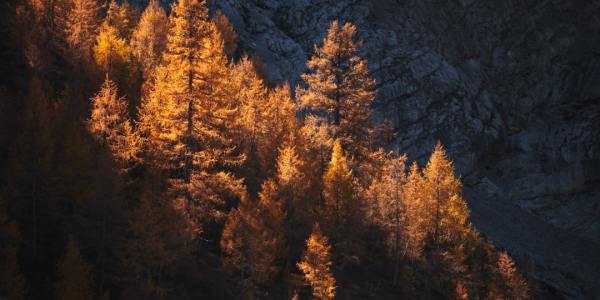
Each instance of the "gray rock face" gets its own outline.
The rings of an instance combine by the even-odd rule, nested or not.
[[[388,0],[218,0],[209,5],[220,8],[231,20],[239,34],[241,51],[259,54],[268,67],[273,82],[287,80],[296,85],[315,44],[320,45],[331,19],[354,22],[365,44],[361,52],[370,62],[370,68],[378,83],[377,117],[391,120],[396,127],[397,137],[393,146],[423,164],[438,139],[445,145],[465,183],[465,192],[472,210],[472,221],[479,230],[515,255],[531,260],[536,264],[535,276],[570,298],[600,298],[600,179],[600,1],[576,1]]]

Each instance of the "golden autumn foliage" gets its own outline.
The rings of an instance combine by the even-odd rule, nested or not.
[[[219,10],[209,12],[206,0],[177,0],[167,11],[160,0],[151,0],[138,19],[137,11],[126,2],[91,0],[28,0],[20,12],[18,25],[45,24],[55,29],[25,31],[23,54],[32,75],[17,117],[20,132],[14,138],[11,163],[0,193],[10,195],[10,215],[0,206],[0,296],[36,298],[53,292],[58,299],[159,299],[217,298],[272,299],[313,297],[319,299],[377,299],[392,296],[411,298],[489,298],[524,299],[530,296],[526,282],[507,252],[500,253],[469,224],[469,211],[450,157],[439,143],[423,169],[399,151],[390,151],[381,130],[387,126],[374,122],[372,105],[376,96],[375,83],[367,67],[367,61],[358,55],[362,42],[357,37],[357,28],[349,23],[332,22],[320,47],[316,48],[295,94],[285,82],[268,81],[268,68],[255,53],[250,57],[237,47],[237,35],[231,21]],[[54,240],[66,231],[76,233],[78,240],[69,239],[65,252]],[[68,71],[52,69],[62,62],[70,62]],[[60,37],[60,48],[48,42],[55,35]],[[58,279],[55,285],[42,286],[46,278]],[[107,76],[100,86],[101,73]],[[45,61],[56,55],[56,62]]]
[[[301,76],[308,86],[306,89],[301,88],[297,89],[297,97],[302,106],[319,112],[323,112],[334,129],[334,137],[340,139],[343,144],[353,156],[360,155],[365,156],[370,147],[369,137],[375,133],[371,120],[372,110],[371,105],[375,97],[375,81],[370,77],[367,65],[367,61],[356,54],[363,42],[355,40],[356,27],[349,23],[340,25],[338,21],[333,21],[329,29],[321,47],[316,49],[315,53],[307,64],[310,72]]]
[[[501,291],[507,299],[516,299],[520,300],[529,298],[528,286],[526,281],[523,277],[517,270],[514,262],[506,251],[501,251],[498,257],[497,270],[504,282],[500,287]]]
[[[326,172],[323,177],[323,188],[325,212],[327,227],[327,232],[334,233],[342,228],[349,221],[357,217],[358,203],[355,186],[356,182],[346,157],[340,140],[335,140],[329,164]]]
[[[66,10],[63,22],[63,37],[66,44],[66,54],[76,62],[81,61],[85,63],[89,61],[92,57],[91,53],[94,43],[99,24],[100,5],[97,0],[70,0],[63,9]]]
[[[244,199],[237,208],[231,211],[224,228],[221,240],[221,248],[226,255],[224,261],[227,269],[238,273],[237,278],[245,289],[249,289],[248,293],[256,293],[260,286],[271,286],[273,280],[280,274],[286,254],[286,241],[284,223],[286,216],[283,210],[283,204],[279,198],[276,183],[269,179],[263,183],[258,202]]]
[[[336,290],[336,282],[331,269],[331,249],[327,237],[323,235],[318,224],[313,225],[313,231],[306,243],[306,251],[301,261],[296,265],[303,273],[305,279],[312,289],[313,296],[318,299],[328,300],[335,298]]]
[[[124,97],[118,97],[118,89],[116,85],[107,75],[101,89],[96,96],[92,97],[92,112],[88,124],[89,131],[103,144],[107,146],[115,157],[124,162],[136,158],[138,145],[137,138],[134,133],[128,115],[127,103]]]
[[[141,16],[140,20],[132,34],[130,45],[132,53],[140,65],[144,79],[149,80],[151,79],[154,71],[162,60],[162,54],[166,47],[166,43],[168,30],[168,25],[169,21],[166,13],[157,0],[151,0],[149,4],[143,12]]]
[[[123,78],[127,78],[130,73],[131,53],[129,46],[124,38],[120,37],[118,33],[117,28],[112,25],[106,19],[100,27],[99,33],[96,39],[96,43],[93,49],[94,58],[96,62],[101,68],[101,70],[114,76],[118,75]]]
[[[439,142],[435,147],[427,165],[423,171],[424,184],[423,187],[423,197],[426,207],[431,213],[429,223],[430,233],[434,243],[439,244],[443,242],[447,242],[464,240],[469,232],[470,226],[468,222],[469,212],[465,201],[461,196],[461,184],[459,179],[454,176],[454,171],[452,163],[447,157],[445,151]]]

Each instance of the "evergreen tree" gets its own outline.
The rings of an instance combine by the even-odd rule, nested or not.
[[[128,85],[132,82],[133,70],[131,59],[131,53],[127,41],[123,38],[119,37],[117,29],[106,20],[105,20],[100,27],[93,50],[94,59],[103,72],[107,73],[112,78],[116,78],[121,85]]]
[[[143,76],[146,81],[150,80],[155,69],[160,63],[162,59],[162,54],[166,47],[169,20],[165,11],[157,0],[151,0],[149,4],[143,12],[139,22],[136,27],[132,35],[131,42],[132,53],[140,65],[142,70]]]
[[[284,226],[285,216],[282,203],[278,198],[277,186],[273,180],[267,180],[262,186],[258,203],[251,203],[245,200],[240,203],[239,207],[231,211],[223,232],[221,243],[221,248],[227,255],[225,259],[226,268],[232,271],[239,272],[243,289],[250,293],[256,293],[260,287],[271,287],[274,279],[280,274],[286,253],[285,248],[286,243]]]
[[[428,230],[430,230],[428,220],[430,213],[427,209],[423,193],[424,184],[424,180],[416,162],[413,162],[408,173],[404,189],[404,199],[406,200],[408,224],[407,225],[407,237],[408,254],[411,259],[416,260],[421,258],[424,245]]]
[[[381,174],[370,186],[367,192],[368,196],[373,203],[374,209],[371,216],[387,235],[387,240],[391,256],[394,260],[394,283],[397,282],[400,269],[400,261],[403,255],[409,255],[410,248],[408,236],[410,234],[408,229],[409,225],[408,212],[409,208],[407,204],[407,200],[404,193],[404,187],[406,182],[405,169],[405,164],[406,156],[397,156],[390,154],[382,169]]]
[[[59,262],[57,267],[58,271],[58,282],[56,290],[56,299],[65,300],[87,300],[93,298],[93,293],[91,273],[91,266],[85,261],[80,252],[79,243],[71,238],[68,242],[65,255],[63,257]]]
[[[67,56],[75,62],[89,62],[92,57],[91,53],[94,43],[99,24],[99,20],[100,6],[97,0],[68,0],[66,10],[68,10],[64,16],[63,29],[63,35],[66,46]]]
[[[447,276],[458,278],[464,276],[467,269],[466,263],[468,258],[467,245],[469,238],[473,233],[473,229],[468,221],[469,213],[466,202],[461,196],[461,184],[459,179],[455,177],[452,162],[448,159],[442,146],[438,142],[431,156],[427,165],[423,171],[424,179],[421,193],[424,201],[425,209],[429,212],[425,228],[429,228],[427,246],[430,262],[437,271],[447,272]]]
[[[336,291],[336,281],[331,270],[331,249],[327,237],[322,234],[318,224],[313,225],[313,231],[306,243],[306,252],[302,259],[302,261],[297,264],[298,268],[304,273],[305,280],[309,283],[312,288],[313,296],[318,299],[334,299]]]
[[[468,221],[469,212],[466,203],[461,196],[461,181],[454,176],[453,164],[447,157],[445,151],[439,142],[435,148],[431,156],[427,165],[423,171],[425,183],[423,190],[425,194],[424,199],[427,204],[427,208],[430,212],[430,225],[433,242],[438,245],[443,242],[456,241],[461,241],[465,239],[470,230],[470,225]]]
[[[325,215],[327,226],[326,232],[337,237],[347,226],[350,222],[355,221],[358,216],[358,210],[359,210],[355,178],[350,167],[341,144],[340,140],[336,140],[334,144],[328,168],[323,177],[323,191],[325,203]]]
[[[508,299],[529,299],[527,282],[519,272],[518,272],[514,262],[506,251],[503,251],[499,253],[497,265],[497,270],[500,276],[504,283],[501,287],[501,291],[505,294],[503,295]]]
[[[118,96],[118,90],[116,85],[107,75],[101,89],[96,96],[92,98],[92,110],[91,117],[88,122],[89,131],[100,141],[110,149],[114,157],[118,158],[122,162],[126,162],[136,157],[137,153],[137,142],[128,117],[127,101],[123,98]]]
[[[171,178],[171,195],[184,218],[188,220],[190,236],[197,236],[203,219],[219,217],[224,215],[210,207],[213,202],[217,207],[224,201],[222,191],[238,190],[240,182],[224,171],[243,162],[244,157],[235,152],[233,140],[234,114],[237,107],[226,97],[229,91],[227,77],[229,70],[221,39],[213,24],[208,20],[208,12],[203,1],[193,0],[180,0],[173,8],[171,20],[172,26],[168,35],[167,50],[164,55],[164,64],[156,70],[157,75],[152,92],[142,105],[139,128],[144,138],[148,162],[162,170]]]
[[[217,10],[212,19],[214,22],[224,41],[225,51],[229,57],[234,57],[235,52],[237,45],[237,35],[234,28],[228,18],[223,13],[221,10]]]
[[[376,131],[371,119],[372,111],[371,105],[375,97],[375,81],[370,77],[366,61],[355,54],[363,43],[355,39],[356,27],[348,23],[341,26],[337,21],[333,21],[329,29],[321,47],[316,49],[315,53],[307,64],[310,72],[301,76],[309,87],[297,91],[298,100],[303,106],[325,114],[329,123],[333,126],[336,138],[340,139],[351,155],[364,157],[372,144],[369,139]]]

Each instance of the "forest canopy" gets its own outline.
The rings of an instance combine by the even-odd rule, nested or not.
[[[497,248],[469,223],[469,209],[451,159],[439,142],[424,166],[389,146],[394,134],[389,124],[373,116],[373,103],[378,93],[366,59],[358,54],[363,42],[357,36],[358,27],[346,22],[332,21],[322,42],[317,44],[298,88],[268,80],[268,68],[256,53],[240,53],[235,28],[221,11],[210,11],[204,0],[178,0],[167,9],[156,0],[139,10],[125,2],[88,0],[9,0],[2,26],[2,59],[8,61],[2,70],[0,118],[1,125],[0,174],[0,296],[10,299],[386,299],[406,298],[479,299],[528,299],[531,293],[527,278],[507,252]]]

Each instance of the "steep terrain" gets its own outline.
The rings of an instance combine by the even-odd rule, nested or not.
[[[479,230],[522,260],[535,263],[534,276],[563,295],[574,298],[594,298],[600,295],[600,64],[600,1],[487,1],[465,0],[448,1],[430,0],[213,0],[210,6],[221,9],[231,20],[239,35],[240,51],[258,54],[266,63],[272,83],[287,80],[295,87],[316,42],[320,43],[330,20],[338,19],[355,23],[365,43],[362,54],[369,59],[370,67],[378,82],[379,94],[377,101],[378,117],[392,121],[397,131],[394,147],[422,163],[438,139],[446,146],[465,182],[465,191],[472,213],[472,221]]]

